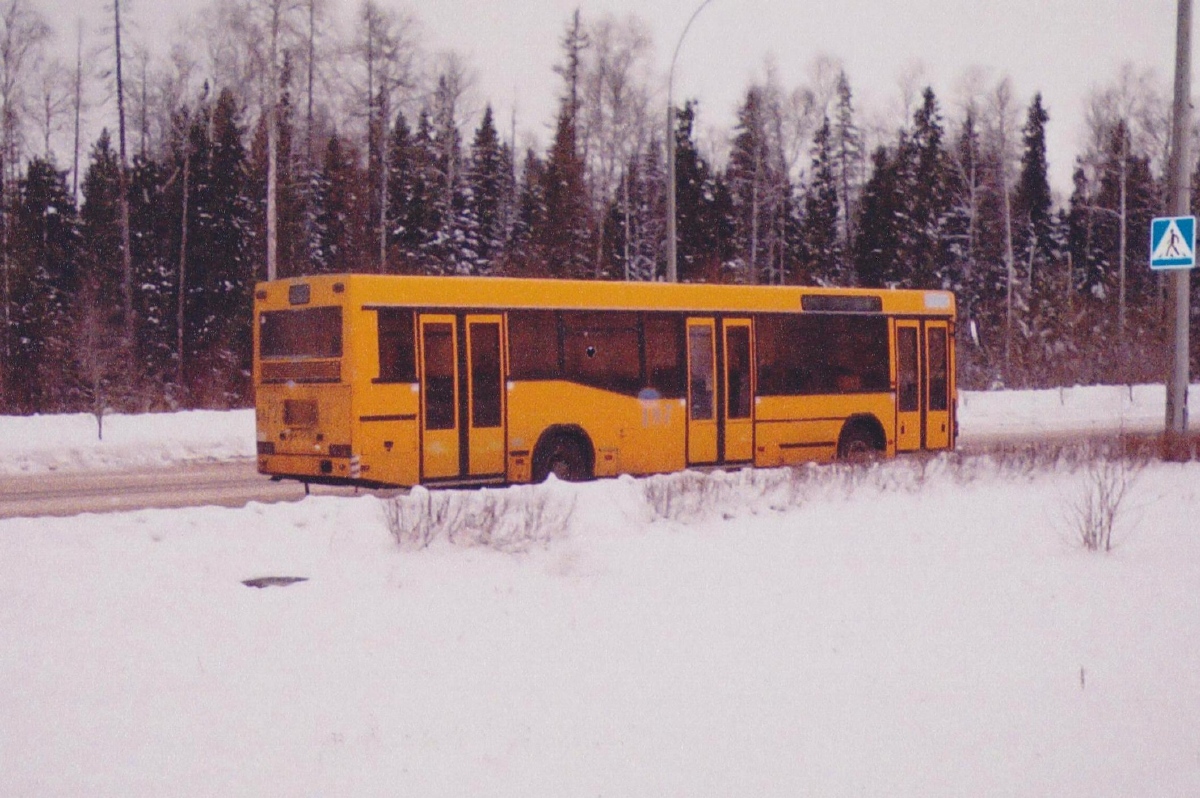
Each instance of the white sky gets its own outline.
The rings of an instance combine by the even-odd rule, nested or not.
[[[1173,65],[1176,3],[1171,0],[914,0],[902,3],[873,0],[812,0],[798,3],[775,0],[712,0],[690,30],[676,66],[676,99],[697,96],[701,99],[701,128],[729,128],[749,80],[761,76],[768,56],[776,62],[783,85],[789,89],[805,81],[810,64],[820,55],[836,57],[845,62],[860,113],[883,114],[899,106],[899,77],[918,62],[951,117],[960,81],[970,68],[983,68],[994,78],[1010,75],[1022,110],[1040,89],[1051,116],[1048,132],[1052,179],[1057,190],[1069,191],[1072,161],[1080,146],[1085,97],[1092,88],[1112,82],[1124,61],[1156,70],[1164,93],[1169,93]],[[560,83],[552,68],[561,55],[558,43],[572,11],[578,6],[587,20],[606,14],[640,16],[652,31],[663,85],[674,45],[699,0],[520,0],[429,0],[407,4],[423,24],[423,46],[430,51],[453,49],[467,55],[478,71],[480,95],[492,101],[500,118],[507,120],[515,100],[519,127],[547,141]],[[184,13],[173,0],[128,0],[136,36],[169,38],[173,20]],[[96,21],[107,0],[33,0],[43,7],[64,40],[73,40],[74,20],[82,14]],[[359,4],[356,0],[331,0],[341,17],[350,18]]]

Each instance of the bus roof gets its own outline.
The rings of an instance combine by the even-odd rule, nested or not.
[[[952,292],[910,289],[828,288],[795,286],[755,286],[719,284],[630,282],[494,277],[424,276],[343,274],[306,276],[256,284],[256,297],[264,306],[279,307],[306,304],[348,304],[372,307],[467,308],[500,309],[650,310],[708,313],[796,312],[803,311],[882,313],[891,315],[954,316],[955,298]],[[309,286],[299,293],[292,287]]]

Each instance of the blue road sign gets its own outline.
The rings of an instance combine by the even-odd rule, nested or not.
[[[1194,268],[1196,264],[1196,217],[1192,216],[1154,218],[1151,222],[1151,252],[1150,265],[1152,269],[1183,269]]]

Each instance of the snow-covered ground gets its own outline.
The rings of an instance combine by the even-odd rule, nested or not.
[[[1084,552],[1073,537],[1078,515],[1071,510],[1099,473],[1085,463],[984,457],[907,458],[857,470],[833,466],[430,494],[420,489],[397,506],[375,497],[311,497],[291,504],[0,520],[0,796],[1200,795],[1200,464],[1147,464],[1117,471],[1130,487],[1108,555]],[[963,403],[964,436],[1019,419],[1044,422],[1056,396],[969,394]],[[1131,403],[1097,396],[1126,389],[1076,389],[1064,393],[1060,408],[1078,403],[1109,413],[1103,427],[1132,429],[1142,388]],[[27,454],[25,471],[122,463],[115,423],[105,456]],[[415,530],[430,509],[450,517],[427,547],[395,540],[389,520]],[[128,440],[166,438],[165,462],[199,422],[138,432],[130,418]],[[308,578],[291,586],[245,587],[243,580],[276,575]],[[8,460],[16,420],[0,421],[0,453]],[[1141,414],[1161,425],[1161,388],[1157,406]]]

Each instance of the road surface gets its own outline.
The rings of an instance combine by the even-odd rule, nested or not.
[[[209,505],[239,507],[253,501],[266,503],[298,500],[305,495],[304,485],[294,481],[275,482],[257,473],[254,458],[125,471],[104,470],[43,474],[32,476],[0,476],[0,517],[60,516],[154,508],[171,508]],[[354,488],[312,486],[312,493],[322,495],[354,495]]]
[[[206,506],[240,507],[252,501],[266,503],[296,501],[305,495],[304,485],[290,480],[275,482],[257,473],[254,458],[127,471],[105,470],[42,474],[31,476],[0,476],[0,518],[16,517],[61,516],[155,508]],[[960,440],[959,451],[966,455],[1034,446],[1079,444],[1089,438],[1084,433],[1021,436],[989,436]],[[1158,435],[1127,436],[1127,440],[1153,457]],[[312,486],[312,494],[351,496],[360,491],[346,487]],[[1093,435],[1097,439],[1112,440],[1111,433]],[[1193,436],[1192,451],[1197,452],[1198,440]],[[394,495],[394,490],[382,494]]]

